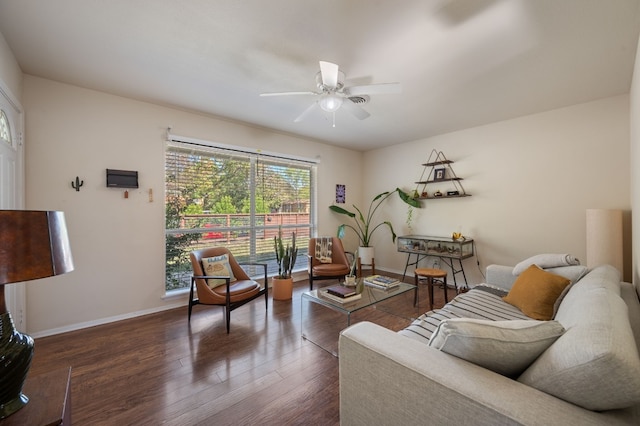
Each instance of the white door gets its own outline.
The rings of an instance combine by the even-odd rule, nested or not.
[[[24,205],[24,166],[23,121],[22,108],[18,101],[12,96],[4,83],[0,79],[0,209],[21,209]],[[26,309],[24,284],[10,284],[4,286],[5,297],[8,311],[11,313],[16,329],[26,333]]]

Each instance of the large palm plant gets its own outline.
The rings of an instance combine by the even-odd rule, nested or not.
[[[396,235],[392,225],[389,221],[384,221],[376,224],[372,223],[374,215],[382,203],[384,201],[394,193],[397,192],[401,199],[410,206],[418,208],[421,207],[419,201],[397,187],[394,191],[389,191],[376,195],[371,202],[365,216],[357,206],[352,205],[357,212],[357,214],[336,205],[328,206],[332,211],[341,214],[346,215],[354,219],[355,225],[341,224],[338,228],[337,236],[342,239],[345,235],[346,227],[352,229],[358,237],[361,247],[370,247],[371,238],[374,232],[380,227],[385,226],[390,230],[393,243],[396,239]]]

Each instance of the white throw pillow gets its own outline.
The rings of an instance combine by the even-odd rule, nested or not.
[[[587,267],[583,265],[572,265],[568,266],[547,268],[542,268],[547,272],[553,273],[564,277],[570,280],[572,284],[575,283],[585,276],[589,271]]]
[[[455,318],[442,321],[430,339],[429,346],[509,377],[517,377],[565,332],[561,324],[555,321],[517,320],[496,321],[462,318]]]
[[[541,254],[533,256],[522,261],[515,266],[512,273],[517,276],[533,264],[538,266],[543,269],[551,268],[574,265],[580,265],[580,261],[570,254],[551,254]]]
[[[220,276],[224,277],[229,276],[231,282],[237,281],[231,269],[229,262],[229,258],[227,254],[223,254],[223,255],[212,257],[202,259],[202,265],[205,276]],[[208,279],[207,281],[210,288],[214,288],[218,286],[227,284],[225,279]]]

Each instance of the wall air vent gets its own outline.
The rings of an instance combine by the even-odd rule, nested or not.
[[[358,105],[364,104],[369,102],[370,98],[368,95],[360,95],[358,96],[349,96],[348,98],[353,102],[356,104],[360,104]]]

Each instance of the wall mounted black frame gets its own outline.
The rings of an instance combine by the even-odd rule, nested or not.
[[[106,169],[106,186],[112,188],[138,188],[138,171],[131,171],[110,169]]]

